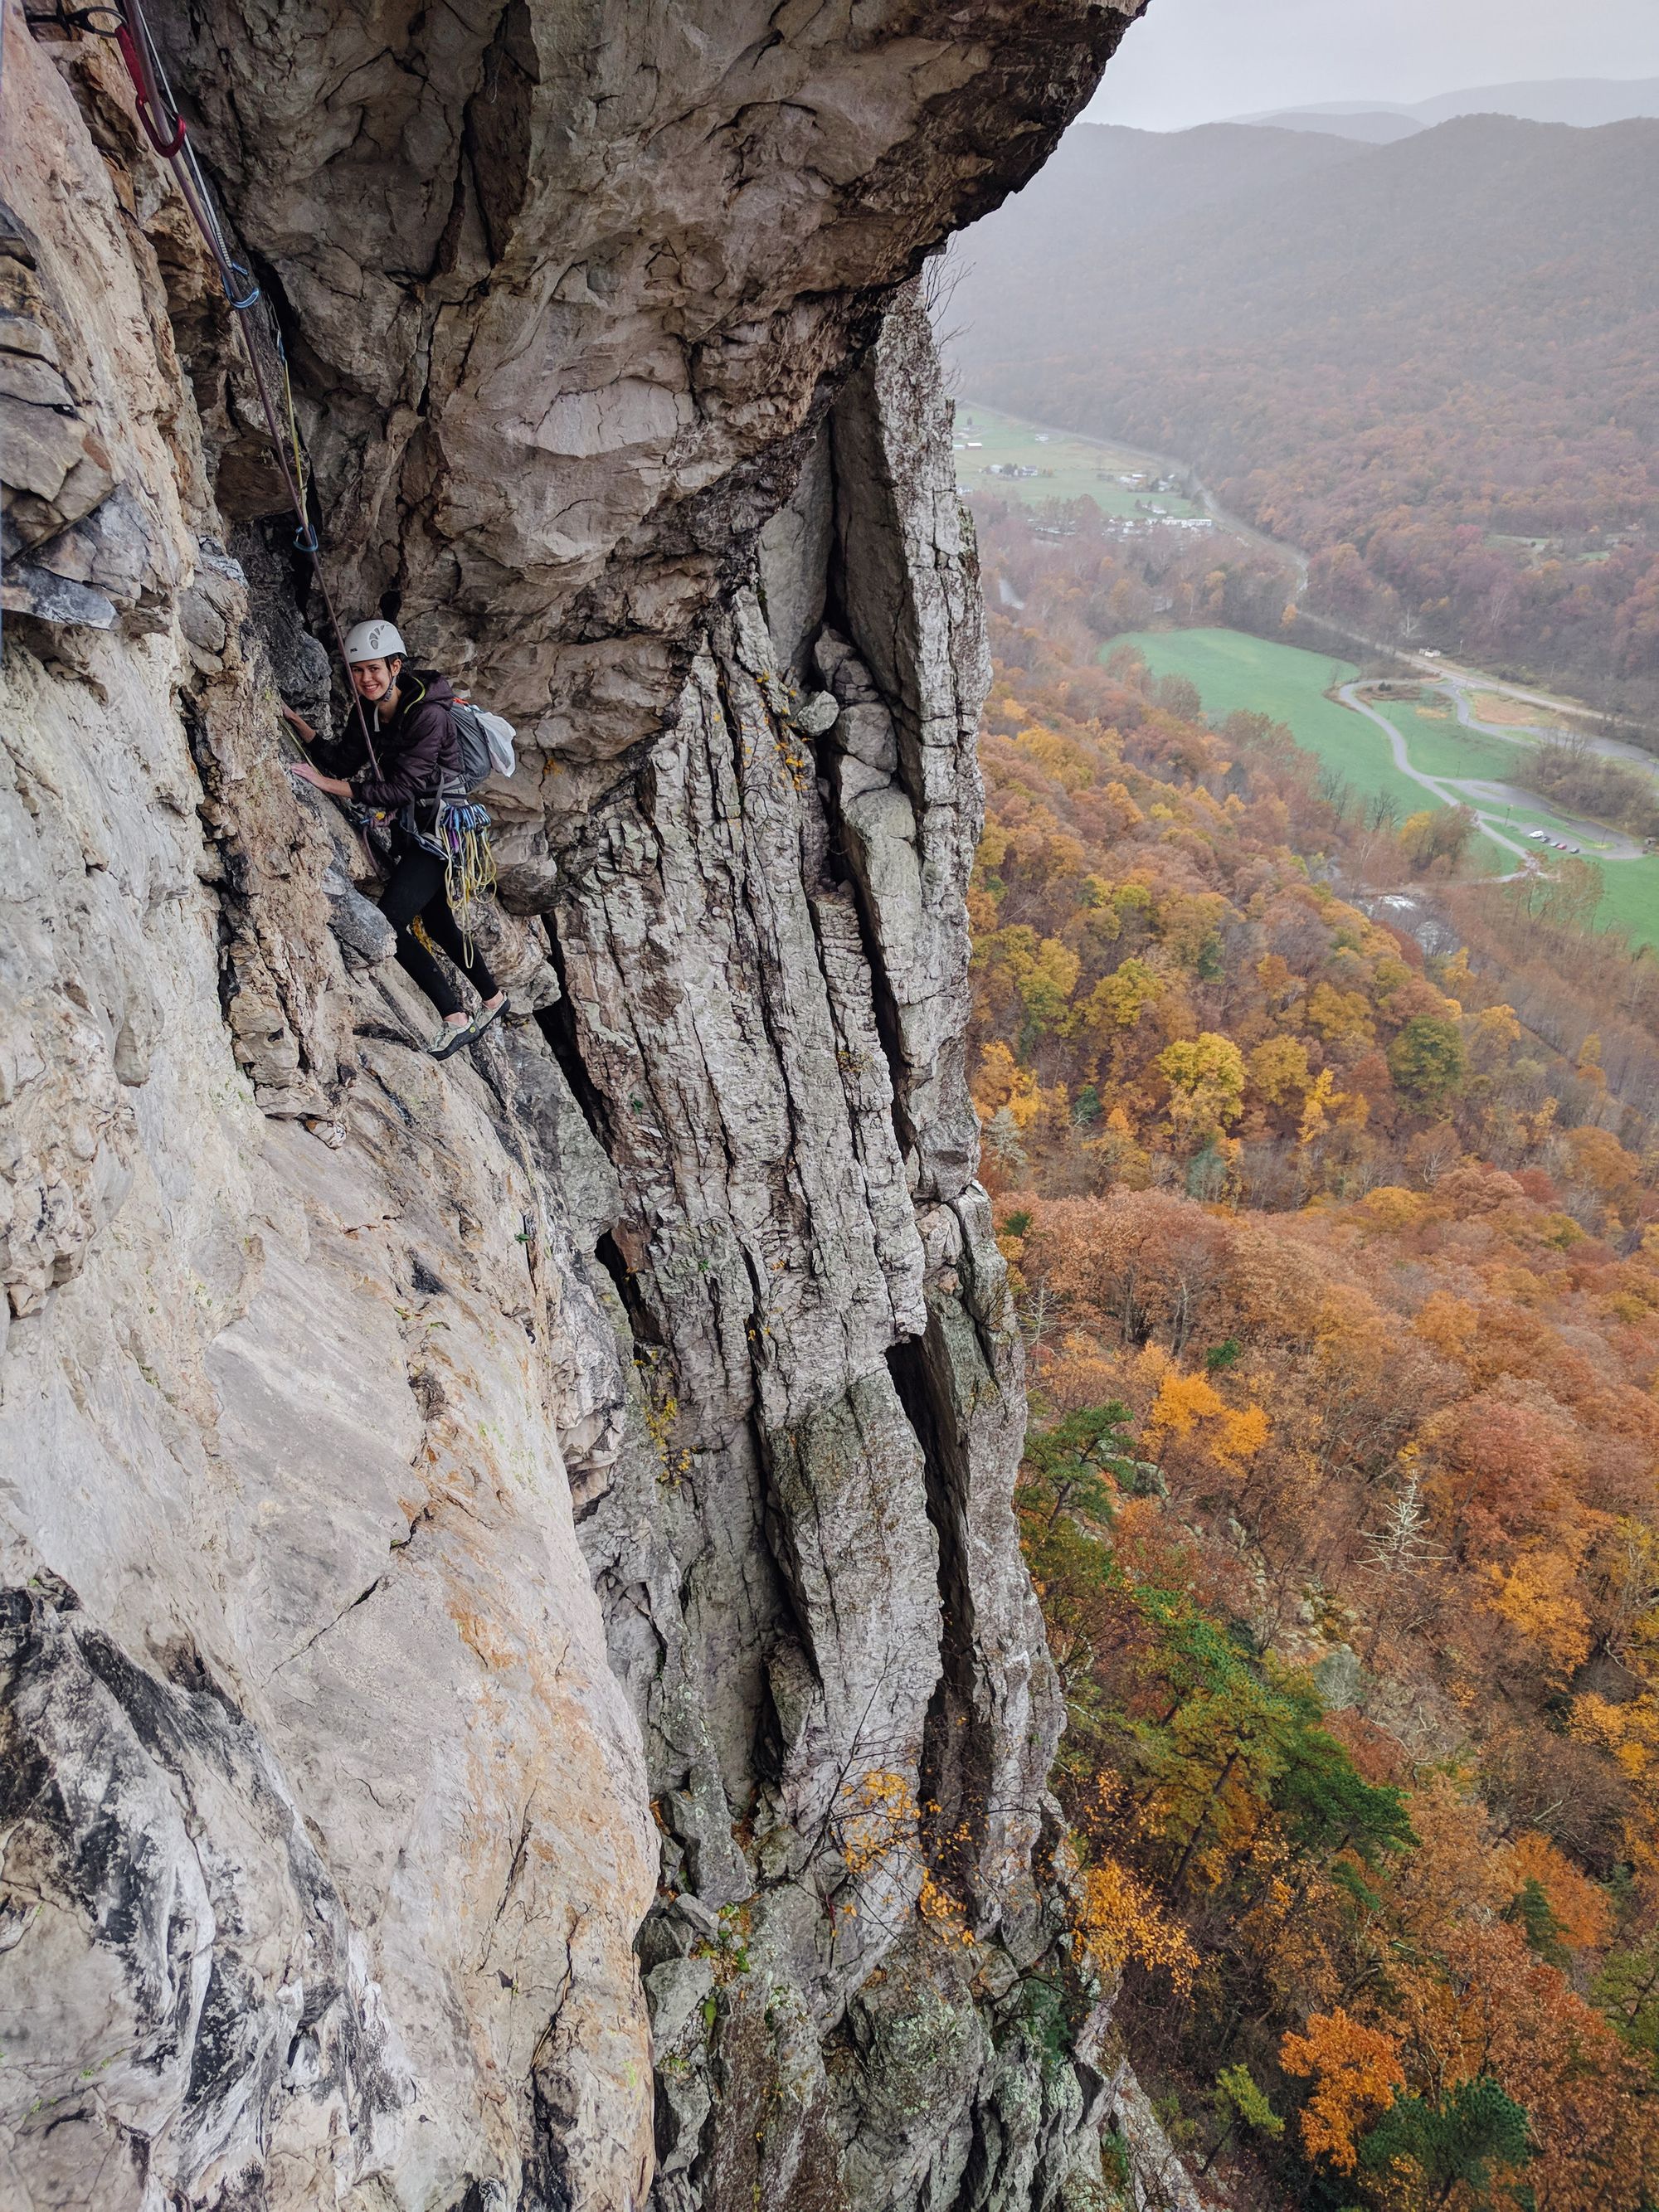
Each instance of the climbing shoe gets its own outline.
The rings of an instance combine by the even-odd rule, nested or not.
[[[493,1023],[507,1012],[507,1006],[504,996],[500,1003],[492,1008],[480,1006],[471,1021],[466,1034],[468,1042],[474,1042],[484,1033]]]
[[[428,1048],[430,1056],[438,1060],[446,1060],[471,1041],[474,1034],[473,1023],[470,1022],[456,1024],[446,1024]]]

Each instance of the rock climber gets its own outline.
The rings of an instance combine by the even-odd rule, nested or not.
[[[326,793],[391,816],[392,872],[380,907],[396,933],[396,958],[443,1017],[443,1026],[428,1048],[443,1060],[482,1035],[505,1009],[506,998],[481,956],[465,942],[448,901],[446,850],[438,836],[438,818],[447,787],[458,788],[461,759],[448,708],[454,695],[447,680],[434,672],[405,671],[406,648],[397,627],[384,619],[356,623],[345,636],[345,650],[353,685],[371,721],[381,772],[376,775],[355,718],[343,740],[325,749],[329,765],[339,774],[325,774],[309,761],[289,763],[291,774]],[[445,951],[478,994],[481,1004],[469,1018],[441,965],[412,931],[417,920],[429,941]],[[284,705],[283,714],[307,744],[317,743],[312,726]]]

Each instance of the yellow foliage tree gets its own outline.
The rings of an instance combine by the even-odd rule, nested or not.
[[[1306,1017],[1309,1026],[1331,1043],[1348,1040],[1368,1045],[1375,1041],[1375,1030],[1370,1017],[1371,1012],[1364,995],[1358,992],[1341,992],[1326,981],[1316,983],[1309,997]]]
[[[1205,1425],[1202,1440],[1219,1459],[1233,1463],[1255,1456],[1267,1443],[1270,1427],[1265,1411],[1253,1403],[1240,1410],[1228,1406],[1203,1372],[1184,1374],[1171,1369],[1162,1380],[1144,1431],[1149,1447],[1154,1449],[1165,1435],[1188,1439],[1201,1423]]]
[[[1166,1912],[1147,1887],[1114,1857],[1104,1855],[1082,1870],[1073,1929],[1073,1945],[1079,1957],[1086,1957],[1103,1980],[1114,1981],[1131,1958],[1147,1968],[1166,1972],[1178,1991],[1186,1990],[1199,1960],[1185,1929]]]
[[[1114,780],[1107,784],[1103,796],[1116,811],[1118,817],[1117,827],[1120,832],[1139,825],[1145,817],[1121,781]]]
[[[1109,975],[1100,979],[1073,1017],[1070,1027],[1076,1030],[1092,1027],[1133,1028],[1145,1008],[1156,1003],[1164,993],[1163,980],[1144,963],[1132,957]]]
[[[1164,1376],[1146,1425],[1145,1435],[1149,1443],[1154,1443],[1167,1433],[1185,1439],[1192,1434],[1199,1419],[1213,1419],[1226,1413],[1227,1407],[1206,1376],[1200,1371],[1187,1375],[1173,1370]]]
[[[1392,2036],[1353,2019],[1340,2007],[1328,2014],[1312,2014],[1305,2034],[1286,2033],[1280,2045],[1280,2062],[1289,2074],[1312,2078],[1315,2086],[1299,2120],[1304,2143],[1310,2157],[1326,2157],[1343,2173],[1355,2171],[1358,2136],[1391,2103],[1406,2080],[1397,2043]]]
[[[1506,1621],[1525,1642],[1544,1655],[1549,1677],[1563,1682],[1588,1658],[1591,1643],[1589,1623],[1576,1595],[1578,1561],[1553,1548],[1524,1553],[1506,1567],[1493,1562],[1486,1569],[1492,1588],[1484,1608]]]
[[[1249,1056],[1249,1083],[1255,1092],[1268,1106],[1278,1106],[1305,1096],[1314,1080],[1304,1045],[1297,1038],[1280,1035],[1270,1038],[1255,1048]]]
[[[1006,1109],[1021,1133],[1030,1128],[1042,1109],[1042,1095],[1034,1073],[1020,1066],[1009,1045],[995,1040],[982,1048],[979,1074],[973,1086],[973,1101],[982,1121],[988,1121],[1000,1109]]]
[[[1323,1133],[1328,1117],[1346,1103],[1346,1095],[1336,1091],[1333,1073],[1328,1068],[1322,1070],[1307,1093],[1298,1124],[1298,1143],[1306,1146]]]
[[[1056,1027],[1066,1013],[1080,971],[1079,957],[1056,938],[1042,939],[1034,954],[1017,968],[1014,980],[1030,1021],[1041,1030]]]
[[[1222,1133],[1237,1121],[1242,1110],[1246,1079],[1243,1056],[1233,1041],[1213,1032],[1204,1032],[1195,1040],[1181,1040],[1165,1048],[1154,1063],[1170,1087],[1169,1113],[1171,1133],[1179,1145],[1196,1146]]]

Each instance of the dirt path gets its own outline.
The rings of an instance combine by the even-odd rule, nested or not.
[[[1612,714],[1601,709],[1506,682],[1438,655],[1414,653],[1401,648],[1383,648],[1394,650],[1427,676],[1467,691],[1483,691],[1515,699],[1521,703],[1542,708],[1574,723],[1612,721],[1629,729],[1644,726],[1631,717]],[[1616,739],[1600,738],[1601,744],[1618,746],[1652,766],[1654,756],[1641,747]],[[1540,735],[1535,726],[1516,725],[1497,728],[1495,734],[1507,734],[1515,728],[1528,728]],[[1595,742],[1600,733],[1587,732]]]
[[[1531,743],[1569,734],[1556,727],[1529,724],[1492,724],[1474,714],[1471,694],[1480,691],[1499,692],[1528,703],[1547,705],[1553,711],[1572,712],[1564,702],[1547,700],[1543,695],[1524,692],[1459,670],[1438,673],[1431,686],[1451,699],[1460,723],[1474,732],[1522,743]],[[1653,777],[1659,769],[1655,755],[1639,745],[1594,731],[1573,731],[1598,755],[1620,762]],[[1590,710],[1577,709],[1582,715]]]

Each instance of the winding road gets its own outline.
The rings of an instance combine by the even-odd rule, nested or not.
[[[1659,770],[1654,752],[1605,733],[1609,722],[1631,729],[1642,726],[1630,720],[1516,684],[1428,653],[1375,638],[1325,616],[1305,618],[1354,644],[1410,665],[1429,688],[1449,698],[1463,728],[1516,744],[1533,744],[1559,733],[1559,721],[1579,728],[1591,750],[1655,776]],[[1644,857],[1643,846],[1605,824],[1565,814],[1541,795],[1481,779],[1434,776],[1412,764],[1405,737],[1384,714],[1361,696],[1366,684],[1362,680],[1340,685],[1336,694],[1343,704],[1377,726],[1385,736],[1396,769],[1440,805],[1469,806],[1483,835],[1522,865],[1516,872],[1539,868],[1547,849],[1540,841],[1517,843],[1491,811],[1496,803],[1538,813],[1579,841],[1598,862],[1626,862]],[[1189,493],[1220,530],[1279,559],[1296,578],[1292,600],[1299,605],[1307,587],[1310,558],[1302,550],[1267,534],[1224,508],[1188,463],[1171,456],[1011,415],[1006,419],[1157,465],[1162,471],[1185,477]],[[1542,710],[1559,720],[1556,729],[1533,724],[1496,725],[1482,720],[1473,712],[1472,694],[1495,694]]]
[[[1338,696],[1344,704],[1376,725],[1388,738],[1396,769],[1430,793],[1442,805],[1469,805],[1462,786],[1455,780],[1432,777],[1411,763],[1404,736],[1385,715],[1359,696],[1361,686],[1354,682],[1340,686]],[[1490,817],[1476,807],[1474,811],[1481,830],[1491,841],[1524,862],[1538,860],[1536,852],[1517,843],[1497,827]]]
[[[1489,811],[1495,803],[1519,806],[1553,819],[1592,849],[1589,856],[1601,862],[1621,862],[1643,858],[1644,849],[1637,841],[1607,825],[1570,815],[1538,793],[1481,779],[1430,775],[1412,763],[1404,734],[1363,696],[1364,681],[1342,684],[1336,692],[1342,703],[1377,726],[1388,738],[1395,768],[1443,805],[1464,805],[1474,811],[1481,832],[1498,846],[1535,867],[1543,857],[1538,843],[1517,844]],[[1461,725],[1469,731],[1516,744],[1534,743],[1557,733],[1539,725],[1492,725],[1474,714],[1469,696],[1471,690],[1492,690],[1501,688],[1457,669],[1436,674],[1426,686],[1450,700]],[[1590,739],[1595,749],[1632,760],[1653,772],[1653,757],[1615,739]],[[1536,703],[1547,703],[1540,695],[1526,695]]]

